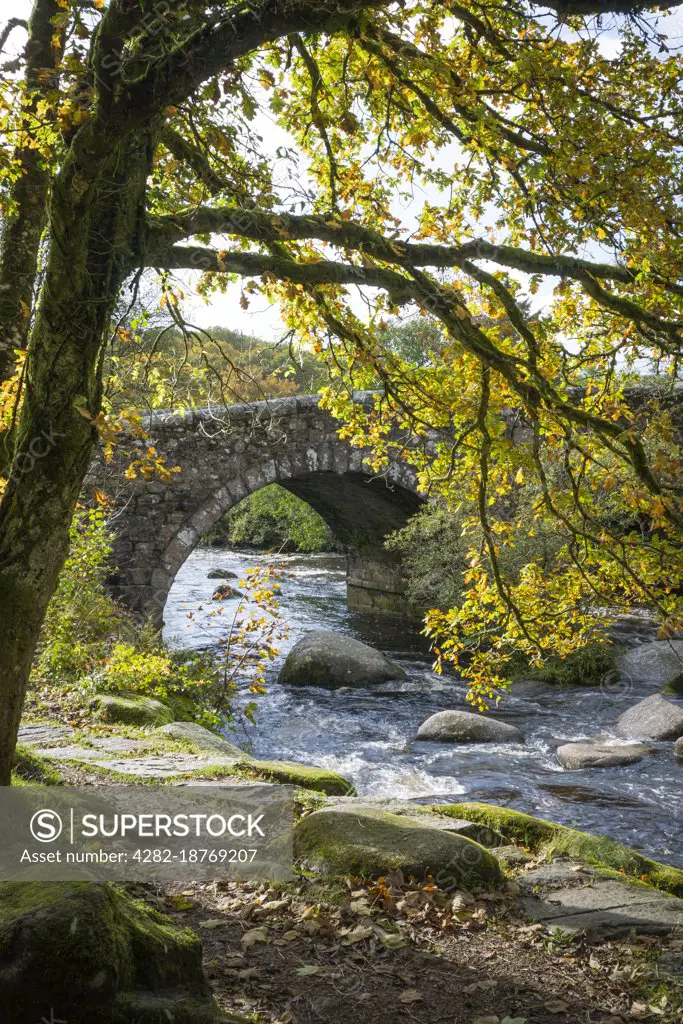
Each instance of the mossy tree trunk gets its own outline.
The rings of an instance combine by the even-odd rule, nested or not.
[[[10,376],[16,359],[15,352],[25,347],[29,329],[41,239],[45,226],[50,174],[45,157],[38,146],[29,144],[40,105],[46,93],[58,87],[56,70],[63,48],[63,31],[55,41],[53,20],[59,15],[60,7],[57,0],[41,0],[34,5],[28,28],[25,86],[27,100],[23,118],[24,137],[15,148],[13,158],[19,172],[11,189],[0,242],[0,382]]]
[[[94,139],[95,145],[77,147],[55,180],[50,207],[50,252],[32,331],[22,410],[18,426],[12,471],[0,507],[0,617],[4,639],[0,647],[0,784],[8,784],[27,682],[44,615],[67,552],[70,522],[92,454],[96,433],[92,421],[100,409],[102,356],[112,313],[121,285],[135,259],[146,180],[151,161],[151,132],[140,132],[102,156],[103,139]]]

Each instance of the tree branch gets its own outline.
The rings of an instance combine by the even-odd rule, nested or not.
[[[28,30],[28,24],[24,19],[16,18],[10,18],[3,29],[0,33],[0,52],[1,54],[10,35],[15,28],[20,27]]]
[[[170,246],[164,250],[158,250],[149,259],[149,265],[165,269],[188,269],[203,272],[213,272],[255,276],[271,275],[276,278],[313,286],[326,284],[367,286],[385,289],[397,305],[415,300],[410,281],[397,272],[380,268],[364,267],[323,260],[313,262],[299,263],[287,257],[268,254],[233,251],[219,251],[200,246]]]
[[[587,274],[593,278],[631,284],[635,282],[635,275],[626,268],[612,264],[600,263],[569,256],[552,256],[506,245],[499,245],[480,239],[453,246],[406,242],[387,238],[376,231],[351,222],[316,216],[269,213],[232,207],[215,208],[201,207],[151,221],[147,235],[149,251],[153,251],[156,244],[166,245],[192,235],[210,232],[232,234],[259,242],[315,239],[346,249],[362,250],[379,259],[406,267],[422,267],[447,268],[461,265],[465,259],[482,259],[527,273],[573,279],[585,284]],[[652,275],[655,282],[664,289],[678,295],[683,295],[683,286]]]
[[[347,22],[350,15],[364,9],[388,7],[394,0],[298,0],[297,4],[283,0],[264,0],[261,4],[239,9],[200,28],[163,58],[153,61],[148,71],[133,82],[123,84],[120,97],[111,109],[112,116],[124,130],[131,130],[148,121],[165,107],[181,102],[200,84],[223,70],[238,59],[269,42],[297,32],[334,31]]]

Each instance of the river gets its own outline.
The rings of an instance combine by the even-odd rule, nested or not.
[[[277,558],[288,574],[282,582],[281,610],[290,632],[269,674],[268,693],[258,698],[257,724],[241,724],[237,739],[257,756],[320,765],[338,772],[354,782],[360,795],[395,796],[424,803],[468,800],[500,804],[589,831],[602,833],[664,861],[683,866],[682,824],[683,820],[683,771],[672,756],[672,743],[658,744],[656,754],[630,767],[568,771],[558,765],[553,751],[563,743],[606,732],[621,712],[652,692],[652,687],[633,685],[627,688],[610,679],[603,688],[559,688],[536,682],[517,682],[495,714],[522,729],[526,743],[453,745],[414,741],[418,725],[434,712],[448,708],[465,708],[465,686],[456,679],[435,675],[423,637],[400,621],[350,613],[346,608],[343,558],[332,555],[288,555]],[[277,684],[277,674],[288,649],[306,632],[320,627],[350,634],[386,652],[406,669],[407,680],[360,689],[287,688]],[[271,558],[261,554],[199,548],[186,560],[175,581],[165,608],[165,639],[176,648],[209,648],[216,645],[226,623],[211,617],[213,591],[220,581],[207,579],[208,569],[218,566],[239,574]],[[618,641],[630,645],[652,638],[651,627],[635,618],[618,626]],[[225,602],[225,616],[229,616],[231,602]]]

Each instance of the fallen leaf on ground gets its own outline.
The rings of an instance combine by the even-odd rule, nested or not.
[[[211,930],[217,928],[226,924],[226,921],[223,919],[210,919],[199,923],[199,927],[205,929]]]
[[[304,965],[296,970],[296,974],[301,977],[305,977],[314,975],[320,973],[324,968],[318,965]]]
[[[341,931],[345,938],[345,942],[348,944],[353,944],[364,940],[370,937],[373,933],[373,927],[369,925],[358,924],[355,928]]]
[[[407,1004],[422,1001],[423,997],[417,989],[411,988],[400,992],[399,999],[402,1003]]]
[[[269,937],[268,934],[267,929],[263,927],[255,928],[248,931],[242,936],[241,941],[242,945],[248,948],[259,942],[267,942]]]

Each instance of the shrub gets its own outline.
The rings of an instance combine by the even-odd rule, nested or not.
[[[69,553],[61,573],[57,588],[50,602],[43,627],[33,673],[34,680],[74,682],[94,669],[105,657],[112,636],[131,630],[132,626],[127,616],[105,592],[104,581],[110,569],[108,562],[111,551],[111,541],[107,528],[105,511],[101,508],[90,509],[80,508],[75,513],[71,529]]]

